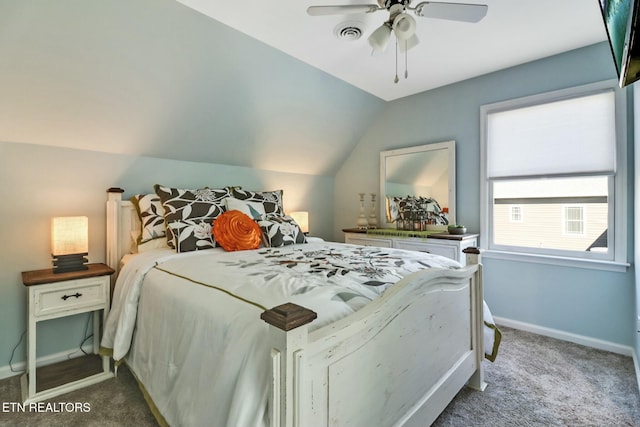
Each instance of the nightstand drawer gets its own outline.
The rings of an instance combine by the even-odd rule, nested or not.
[[[105,305],[108,297],[107,295],[109,280],[105,277],[96,277],[39,286],[34,291],[34,315],[38,317],[55,315],[59,313],[70,314],[75,311],[83,312],[89,307]]]

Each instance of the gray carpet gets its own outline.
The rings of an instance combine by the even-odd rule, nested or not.
[[[632,358],[623,356],[500,326],[504,336],[495,364],[485,361],[485,380],[489,385],[483,393],[464,388],[436,421],[432,427],[471,427],[475,426],[500,427],[596,426],[601,427],[640,426],[640,397]]]
[[[483,393],[464,388],[433,425],[433,427],[491,427],[596,426],[601,427],[640,426],[640,399],[632,359],[622,356],[503,327],[503,341],[496,363],[485,362],[488,387]],[[133,378],[126,368],[120,368],[117,378],[53,399],[53,403],[68,402],[87,402],[90,406],[90,412],[64,413],[26,413],[4,412],[7,402],[18,402],[20,397],[19,378],[15,377],[0,381],[0,426],[45,426],[49,427],[64,426],[131,426],[142,427],[157,426]]]
[[[0,405],[0,426],[21,427],[122,427],[127,426],[146,427],[157,426],[155,419],[151,413],[139,389],[136,381],[127,368],[119,368],[117,378],[108,380],[73,392],[56,397],[46,402],[59,405],[50,409],[57,412],[4,412]],[[21,397],[20,382],[19,377],[13,377],[8,379],[0,381],[0,402],[19,402]],[[68,403],[89,403],[88,412],[83,405],[82,411],[61,412],[61,404]]]

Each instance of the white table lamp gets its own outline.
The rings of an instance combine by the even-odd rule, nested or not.
[[[88,255],[88,218],[85,216],[77,216],[75,217],[54,217],[51,221],[51,251],[53,259],[54,273],[59,273],[84,270],[88,269],[86,264],[89,260],[84,256]]]
[[[309,225],[308,212],[306,211],[296,211],[289,214],[299,226],[301,230],[306,235],[309,231]]]

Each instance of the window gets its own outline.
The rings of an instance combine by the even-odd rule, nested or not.
[[[585,233],[584,206],[564,206],[564,233],[570,235],[583,236]]]
[[[575,88],[482,106],[481,110],[482,124],[482,222],[483,244],[489,256],[504,256],[523,260],[543,257],[546,262],[561,263],[570,259],[573,266],[578,261],[600,264],[626,264],[626,196],[626,136],[624,91],[617,88],[615,82],[603,82]],[[522,214],[526,208],[526,220]]]
[[[510,221],[513,222],[522,222],[522,207],[520,206],[511,206]]]

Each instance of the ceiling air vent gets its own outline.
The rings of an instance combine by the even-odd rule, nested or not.
[[[362,28],[360,28],[364,25],[360,22],[349,21],[343,22],[337,25],[334,30],[334,33],[337,38],[341,40],[351,41],[358,40],[362,35]]]

